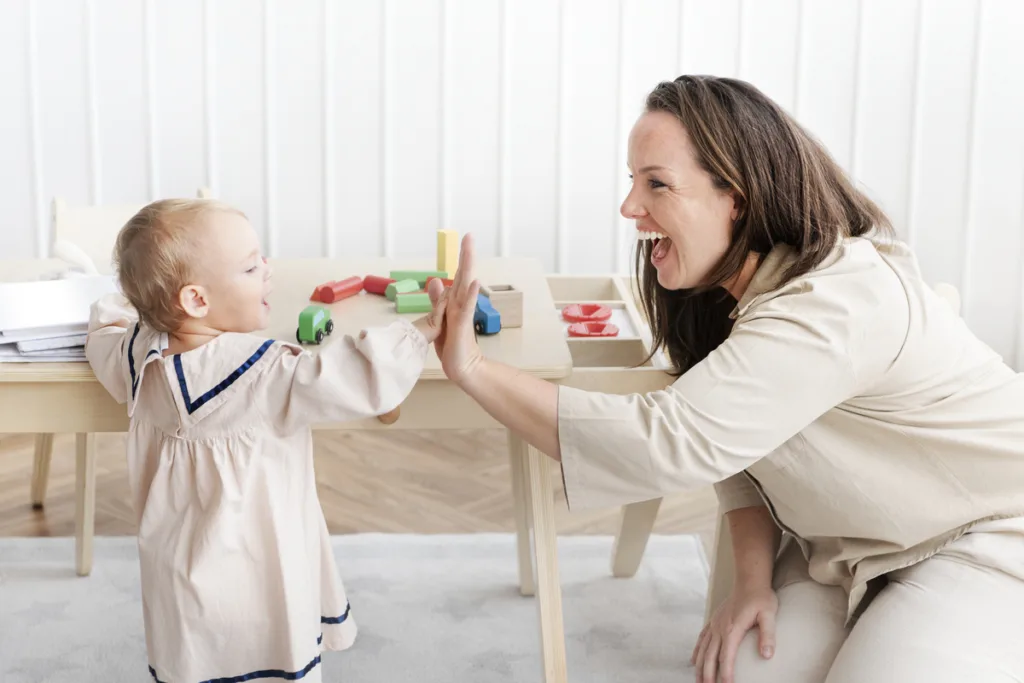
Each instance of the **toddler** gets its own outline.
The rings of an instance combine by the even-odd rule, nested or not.
[[[137,520],[144,619],[150,676],[164,683],[211,681],[286,680],[320,681],[320,652],[351,647],[356,628],[334,558],[314,479],[311,424],[368,418],[390,412],[411,392],[422,370],[428,348],[442,326],[446,295],[437,296],[434,312],[413,323],[405,319],[327,344],[315,356],[288,342],[268,340],[252,333],[268,327],[271,274],[253,229],[241,212],[212,200],[162,200],[146,206],[121,229],[114,249],[121,294],[100,299],[92,308],[85,354],[98,379],[118,402],[126,403],[130,421],[127,449],[128,472]]]

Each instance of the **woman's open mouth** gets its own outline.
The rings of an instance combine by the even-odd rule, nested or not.
[[[652,245],[651,260],[652,265],[656,267],[666,259],[672,247],[672,240],[666,235],[659,233],[647,231],[638,231],[638,238],[641,242],[646,241],[651,241]]]

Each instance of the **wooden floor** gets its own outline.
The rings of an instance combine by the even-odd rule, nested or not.
[[[316,433],[316,468],[320,498],[331,533],[376,532],[431,533],[506,532],[514,531],[505,432],[501,430],[420,432],[399,430]],[[33,435],[0,435],[0,536],[71,536],[74,532],[74,440],[68,435],[56,436],[45,509],[34,511],[29,504]],[[95,531],[97,535],[132,535],[136,529],[127,486],[123,435],[98,435],[97,492]],[[716,499],[711,488],[664,501],[654,533],[698,533],[709,538],[713,534]],[[614,534],[618,521],[618,510],[570,513],[566,508],[559,470],[555,467],[557,529],[562,534]]]

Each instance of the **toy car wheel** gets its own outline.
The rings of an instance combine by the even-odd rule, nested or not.
[[[332,334],[334,327],[334,325],[333,320],[328,320],[325,326],[325,330],[328,335]]]
[[[296,338],[298,343],[302,345],[303,341],[301,337],[301,332],[300,328],[297,328],[296,333]]]
[[[483,326],[481,322],[476,322],[474,325],[475,330],[477,334],[483,334]]]
[[[316,335],[316,341],[318,344],[322,342],[324,337],[324,335],[323,330],[317,330]]]

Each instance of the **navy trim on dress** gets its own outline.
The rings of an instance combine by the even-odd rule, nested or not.
[[[317,655],[306,667],[296,672],[286,672],[282,670],[274,670],[270,669],[257,671],[239,676],[210,679],[201,683],[240,683],[261,678],[280,678],[288,680],[297,680],[302,678],[321,662],[321,656]],[[321,617],[321,623],[328,624],[338,624],[347,620],[350,610],[350,604],[346,604],[345,613],[338,617]],[[157,676],[154,668],[149,665],[149,671],[156,683],[164,683]],[[323,633],[317,637],[317,646],[322,645]]]
[[[349,602],[346,606],[345,612],[341,616],[335,617],[327,617],[321,616],[321,624],[338,624],[342,623],[346,621],[349,615],[351,607]]]
[[[266,340],[247,360],[227,377],[210,390],[201,396],[193,402],[190,398],[179,353],[174,356],[174,365],[183,399],[188,413],[192,414],[207,402],[229,387],[262,357],[274,342],[274,340]]]
[[[133,351],[134,343],[139,333],[140,329],[139,323],[136,323],[134,330],[129,342],[128,349],[128,360],[132,391],[132,398],[134,399],[138,383],[135,369]]]

